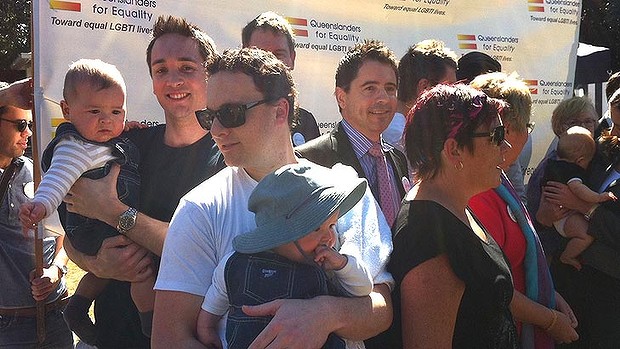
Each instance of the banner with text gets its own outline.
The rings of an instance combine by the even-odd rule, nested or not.
[[[500,0],[489,2],[474,0],[345,0],[339,1],[315,0],[311,1],[269,0],[256,1],[192,0],[55,0],[35,1],[33,9],[36,114],[39,118],[40,144],[44,147],[52,136],[56,126],[63,120],[59,105],[61,99],[64,74],[71,63],[81,58],[99,58],[117,66],[126,80],[128,91],[128,118],[152,125],[164,122],[163,113],[153,95],[145,55],[154,22],[159,15],[183,16],[203,29],[215,40],[219,50],[240,46],[242,28],[261,12],[272,10],[287,18],[295,30],[297,55],[294,74],[300,93],[300,105],[314,113],[322,133],[329,131],[340,117],[333,94],[335,69],[339,60],[349,47],[367,38],[379,39],[389,45],[400,59],[411,44],[430,38],[442,40],[459,55],[475,50],[484,52],[498,59],[506,72],[516,71],[530,86],[534,98],[533,119],[537,124],[533,135],[533,152],[527,175],[542,157],[552,138],[550,116],[555,105],[572,94],[581,7],[581,0]]]

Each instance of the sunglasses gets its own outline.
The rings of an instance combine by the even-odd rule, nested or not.
[[[0,120],[4,121],[9,122],[15,125],[17,129],[20,133],[25,131],[27,127],[28,128],[32,129],[32,126],[33,122],[22,119],[23,120],[11,120],[3,118],[0,118]]]
[[[262,104],[269,102],[270,100],[264,99],[259,101],[246,104],[225,104],[218,110],[211,110],[207,108],[199,110],[195,112],[196,117],[201,127],[206,130],[211,130],[215,117],[219,121],[222,126],[226,128],[233,128],[241,126],[246,123],[246,112],[250,109]]]
[[[490,132],[475,133],[471,136],[475,138],[478,137],[490,137],[491,142],[496,146],[500,146],[503,141],[504,141],[505,137],[505,129],[503,125],[501,125],[496,127]]]

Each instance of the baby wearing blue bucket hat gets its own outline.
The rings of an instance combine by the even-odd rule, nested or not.
[[[230,349],[247,348],[270,321],[272,317],[251,317],[242,312],[242,305],[256,305],[279,299],[305,299],[327,294],[346,296],[366,296],[372,291],[373,281],[365,265],[352,256],[340,254],[334,247],[338,245],[338,237],[335,228],[337,219],[351,209],[363,196],[367,186],[366,180],[351,176],[350,169],[343,166],[331,169],[305,162],[301,164],[286,165],[261,180],[250,196],[248,204],[249,210],[255,213],[256,229],[236,237],[233,241],[234,252],[223,259],[214,271],[213,282],[206,294],[198,320],[198,338],[206,346],[212,348],[223,348],[217,333],[217,325],[221,316],[228,312],[226,327],[226,341]],[[364,348],[361,342],[346,341],[331,333],[323,348]]]

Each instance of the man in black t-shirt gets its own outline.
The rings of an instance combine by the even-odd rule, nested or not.
[[[155,273],[150,254],[160,255],[170,219],[181,196],[225,166],[221,155],[208,132],[202,129],[193,113],[206,106],[206,67],[216,55],[213,42],[203,31],[183,19],[171,17],[159,17],[153,28],[153,38],[147,49],[147,60],[153,83],[153,91],[164,111],[166,124],[130,132],[129,136],[140,150],[141,204],[139,208],[128,207],[118,200],[115,185],[119,167],[113,169],[107,177],[97,181],[82,179],[72,188],[71,195],[66,201],[68,209],[88,217],[98,219],[116,227],[123,234],[105,240],[96,256],[86,256],[74,250],[70,244],[67,248],[70,256],[78,265],[100,277],[116,279],[96,302],[95,311],[97,330],[97,344],[98,348],[145,348],[150,346],[149,339],[142,335],[136,310],[129,294],[129,282],[139,281]]]

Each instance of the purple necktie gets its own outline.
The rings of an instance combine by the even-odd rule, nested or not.
[[[396,209],[394,203],[394,194],[390,180],[390,177],[388,171],[387,160],[381,148],[380,144],[376,143],[369,149],[368,153],[374,158],[376,166],[376,174],[378,186],[379,202],[385,217],[389,225],[392,226],[396,216]]]

